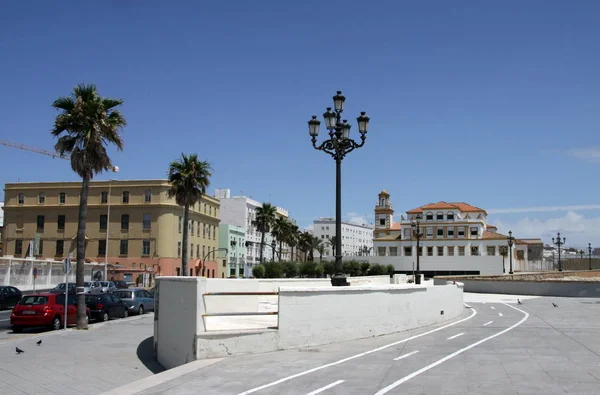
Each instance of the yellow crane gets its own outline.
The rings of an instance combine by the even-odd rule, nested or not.
[[[10,142],[4,140],[0,140],[0,144],[6,146],[19,149],[36,153],[45,155],[50,156],[54,158],[58,158],[67,160],[71,160],[69,156],[61,155],[53,151],[48,150],[40,148],[32,147],[23,144]]]

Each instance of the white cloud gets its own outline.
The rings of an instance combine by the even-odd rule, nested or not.
[[[557,206],[544,206],[536,207],[514,208],[503,208],[485,210],[490,214],[513,213],[538,212],[566,211],[596,210],[600,209],[600,204],[593,204],[589,205],[579,205]]]
[[[592,163],[600,163],[600,147],[592,147],[590,148],[580,148],[570,149],[568,152],[569,155],[582,160]]]
[[[551,243],[552,237],[556,237],[559,231],[562,237],[566,237],[566,247],[584,248],[591,242],[595,248],[600,241],[600,217],[585,217],[574,211],[568,211],[564,216],[560,217],[550,218],[546,220],[526,217],[521,219],[516,222],[505,222],[501,220],[493,221],[501,233],[506,234],[508,230],[512,230],[514,236],[518,238],[541,238],[547,244]]]
[[[344,221],[360,225],[367,224],[369,224],[369,221],[366,215],[362,215],[358,213],[354,212],[349,212],[346,216],[346,220]]]

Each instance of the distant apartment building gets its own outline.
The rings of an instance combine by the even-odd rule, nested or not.
[[[2,236],[4,227],[4,213],[3,209],[4,203],[2,202],[0,202],[0,256],[4,255],[3,254],[3,244],[2,240],[3,240]]]
[[[251,267],[246,261],[246,232],[243,227],[227,224],[220,224],[219,229],[219,248],[227,250],[226,258],[223,259],[223,263],[219,269],[224,271],[224,277],[246,277],[251,275]]]
[[[347,222],[342,222],[342,235],[341,239],[342,247],[342,255],[347,256],[368,256],[373,255],[373,226],[366,224],[358,224]],[[313,228],[312,235],[320,239],[325,243],[326,247],[323,257],[328,257],[332,256],[333,252],[332,246],[329,242],[332,236],[336,236],[336,222],[335,218],[322,217],[313,221]]]
[[[245,196],[230,196],[230,189],[216,189],[215,195],[219,200],[221,206],[220,217],[221,224],[234,225],[244,229],[246,238],[245,249],[245,262],[251,266],[260,262],[260,252],[261,234],[253,224],[256,218],[256,209],[262,206],[262,203]],[[270,232],[265,234],[265,245],[263,249],[264,261],[272,259],[272,251],[271,244],[274,239]],[[278,216],[284,217],[290,219],[288,210],[276,206],[276,212]],[[284,244],[281,260],[289,260],[289,249]],[[279,244],[277,241],[277,254],[279,250]]]
[[[170,184],[165,180],[114,180],[110,181],[93,181],[90,185],[88,201],[86,236],[86,260],[94,262],[105,262],[115,265],[115,273],[121,277],[127,277],[140,272],[152,272],[159,275],[179,275],[181,267],[183,216],[183,208],[166,195]],[[3,234],[4,255],[16,257],[34,256],[39,259],[62,259],[70,254],[75,255],[79,202],[81,182],[46,182],[42,183],[11,183],[5,185],[5,228]],[[201,260],[211,251],[215,251],[219,245],[218,234],[220,205],[218,199],[205,195],[200,202],[190,209],[188,250],[189,254],[188,275],[201,275]],[[206,277],[217,277],[219,252],[207,257],[205,272]]]

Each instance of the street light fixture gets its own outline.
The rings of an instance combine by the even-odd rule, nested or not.
[[[567,239],[563,237],[561,241],[560,232],[557,233],[557,238],[552,238],[552,243],[558,247],[558,270],[562,272],[561,253],[561,245],[562,247],[565,243]]]
[[[317,146],[317,139],[319,132],[320,122],[315,114],[308,122],[309,133],[313,147],[318,150],[323,151],[332,156],[336,163],[336,244],[335,273],[331,278],[332,286],[348,286],[349,284],[343,271],[341,236],[341,219],[342,215],[341,208],[341,163],[345,156],[352,151],[363,146],[365,142],[370,118],[363,111],[357,119],[361,142],[359,143],[349,137],[351,126],[347,121],[341,119],[341,115],[344,109],[345,98],[340,90],[336,94],[333,98],[334,110],[329,106],[323,116],[325,121],[325,125],[329,132],[329,138]]]
[[[411,222],[411,226],[413,234],[416,238],[417,242],[416,255],[417,259],[416,260],[417,264],[416,271],[415,284],[421,284],[420,267],[420,240],[423,235],[423,233],[420,227],[420,222],[418,218],[416,220]]]
[[[507,241],[509,248],[509,274],[513,274],[513,255],[512,250],[514,243],[514,237],[512,236],[512,232],[513,231],[509,230],[509,235],[507,239]]]
[[[589,266],[589,270],[592,270],[592,248],[591,243],[588,243],[588,248]]]

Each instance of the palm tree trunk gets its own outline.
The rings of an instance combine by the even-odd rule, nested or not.
[[[320,253],[320,263],[322,263],[322,253]]]
[[[76,241],[77,245],[76,257],[77,261],[76,268],[76,287],[83,287],[84,283],[85,245],[87,206],[89,187],[91,177],[88,173],[83,179],[80,195],[78,226]],[[82,293],[77,296],[77,329],[87,329],[85,295]],[[68,289],[67,291],[67,295],[64,295],[68,297]]]
[[[265,232],[261,232],[261,237],[260,254],[260,264],[263,264],[263,253],[265,237]]]
[[[182,270],[182,275],[187,277],[188,251],[188,234],[189,228],[188,224],[189,220],[188,221],[189,215],[189,207],[187,204],[184,208],[183,223],[182,246],[182,262],[181,266]]]
[[[291,257],[290,261],[294,262],[295,261],[294,252],[294,246],[290,246],[291,250]]]
[[[283,241],[281,240],[279,240],[279,261],[283,260],[281,258],[282,254],[281,256],[282,252],[282,245]]]

